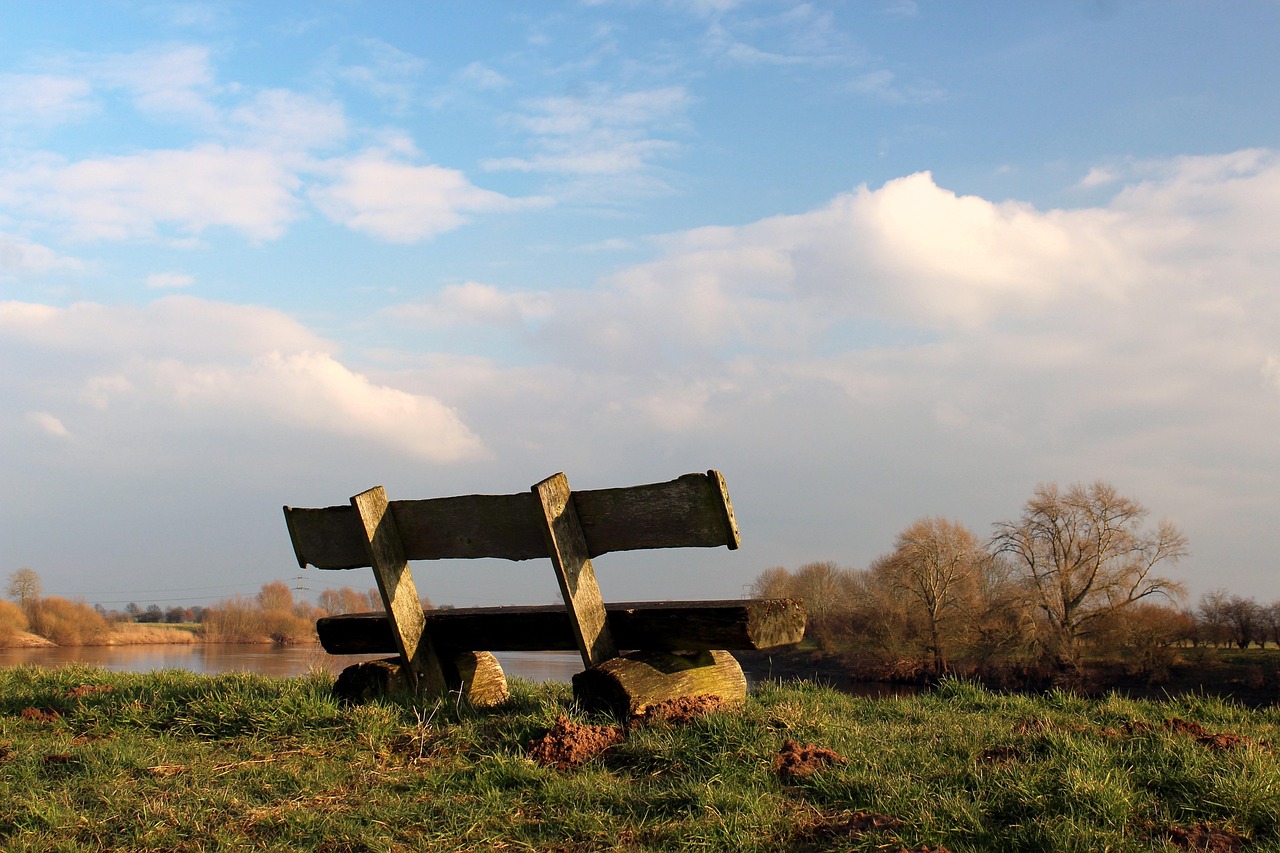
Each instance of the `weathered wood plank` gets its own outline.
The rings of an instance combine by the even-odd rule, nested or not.
[[[798,643],[803,637],[806,615],[801,601],[792,599],[721,600],[717,601],[615,603],[605,605],[608,622],[616,644],[622,649],[683,650],[693,651],[716,649],[757,650]],[[577,648],[565,610],[559,605],[430,610],[425,613],[426,628],[434,648],[447,655],[455,651],[500,651],[573,650]],[[316,623],[322,646],[331,654],[378,654],[396,651],[385,613],[369,613],[324,617]]]
[[[367,553],[386,609],[393,640],[412,688],[426,695],[442,695],[449,689],[441,663],[431,646],[429,635],[425,631],[424,612],[403,549],[394,518],[390,512],[384,489],[380,486],[354,496],[350,500],[362,527]]]
[[[717,471],[704,474],[688,474],[669,482],[627,487],[573,492],[573,501],[581,523],[591,556],[618,551],[680,547],[739,547],[739,536],[722,478]]]
[[[575,642],[585,666],[590,667],[616,656],[617,650],[610,632],[605,609],[567,479],[562,472],[533,485],[532,491],[539,501],[546,545],[561,592]]]
[[[739,534],[722,476],[714,470],[703,474],[689,474],[667,482],[630,487],[573,492],[572,500],[591,558],[613,551],[681,547],[738,547]],[[419,500],[390,501],[407,560],[490,557],[520,560],[548,557],[536,495],[526,493],[509,495],[475,495]],[[285,506],[284,512],[299,565],[328,569],[347,569],[367,566],[359,520],[350,506],[299,508]]]

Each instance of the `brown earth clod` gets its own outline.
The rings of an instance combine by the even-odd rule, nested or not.
[[[1165,721],[1164,727],[1176,734],[1187,734],[1194,738],[1198,744],[1219,751],[1232,749],[1247,745],[1252,742],[1249,738],[1233,733],[1212,733],[1206,730],[1200,723],[1179,718],[1172,718]]]
[[[601,726],[576,723],[562,714],[547,733],[530,744],[529,755],[538,764],[560,770],[567,770],[581,766],[607,749],[623,740],[625,730],[620,726]]]
[[[75,699],[97,694],[114,692],[115,688],[110,685],[102,685],[84,684],[69,690],[65,697],[69,699]]]
[[[806,777],[833,763],[844,763],[845,759],[833,750],[811,744],[802,745],[792,739],[786,739],[774,763],[774,771],[784,779]]]
[[[47,709],[41,709],[33,707],[26,707],[21,710],[20,714],[23,719],[38,722],[53,722],[59,719],[60,715],[55,711]]]
[[[726,706],[722,697],[712,694],[699,694],[660,701],[649,705],[631,717],[628,723],[629,728],[658,723],[677,725],[687,724],[696,719],[711,713],[723,710]]]
[[[1174,846],[1184,850],[1207,851],[1214,853],[1233,853],[1243,850],[1248,838],[1231,830],[1204,823],[1200,823],[1189,827],[1168,826],[1157,829],[1152,834],[1162,837]]]

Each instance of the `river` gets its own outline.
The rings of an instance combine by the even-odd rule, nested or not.
[[[319,668],[335,673],[351,663],[386,655],[331,657],[318,646],[277,646],[261,644],[193,644],[181,645],[96,646],[41,648],[0,648],[0,668],[31,664],[50,667],[72,664],[82,664],[119,672],[149,672],[168,669],[179,669],[204,674],[215,674],[232,671],[248,671],[274,677],[295,677]],[[582,667],[580,657],[574,652],[496,652],[506,674],[537,682],[547,681],[568,682]]]
[[[363,660],[382,658],[387,655],[356,655],[330,656],[317,645],[279,646],[263,644],[191,644],[187,645],[143,645],[31,648],[0,648],[0,668],[32,664],[47,667],[81,664],[119,672],[150,672],[169,669],[185,670],[202,674],[245,671],[276,677],[296,677],[320,668],[336,674],[345,666]],[[577,652],[495,652],[506,675],[534,682],[570,682],[573,675],[583,668]],[[878,698],[916,694],[921,689],[916,686],[854,681],[821,673],[795,672],[788,675],[826,684],[851,695]],[[769,671],[757,673],[748,668],[746,675],[749,683],[768,678]]]

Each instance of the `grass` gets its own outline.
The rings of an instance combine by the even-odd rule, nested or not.
[[[593,723],[573,705],[568,685],[512,682],[513,700],[502,708],[481,710],[449,703],[340,706],[329,697],[330,676],[275,680],[253,675],[124,674],[79,667],[51,670],[26,667],[0,670],[0,849],[9,851],[90,850],[547,851],[644,850],[910,850],[941,846],[953,851],[1172,851],[1191,831],[1243,850],[1280,850],[1280,762],[1270,744],[1280,743],[1280,710],[1253,710],[1201,696],[1162,702],[1082,699],[1063,692],[1040,697],[996,694],[959,681],[917,697],[868,701],[805,685],[760,687],[741,712],[715,713],[681,725],[655,724],[633,729],[624,741],[578,769],[556,770],[530,761],[527,747],[562,715]],[[822,764],[810,775],[780,776],[774,764],[787,739],[832,749],[844,760]]]

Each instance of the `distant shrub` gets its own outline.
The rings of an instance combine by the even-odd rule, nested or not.
[[[105,618],[86,603],[50,596],[29,604],[27,614],[32,632],[44,637],[61,646],[92,645],[105,642],[109,632],[109,626]]]
[[[201,631],[209,641],[229,643],[251,643],[262,642],[267,639],[267,632],[263,623],[262,612],[254,600],[241,596],[224,600],[206,610],[201,621]]]
[[[0,600],[0,642],[6,641],[18,633],[26,631],[29,626],[28,620],[22,609],[17,605],[6,600]]]

